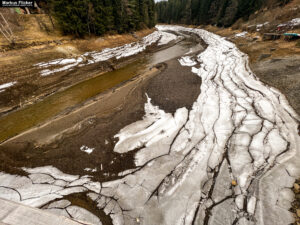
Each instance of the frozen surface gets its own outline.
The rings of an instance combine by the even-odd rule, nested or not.
[[[185,108],[180,108],[173,114],[167,113],[151,103],[151,96],[147,96],[148,100],[145,106],[145,114],[144,118],[123,128],[115,136],[119,139],[115,146],[114,151],[121,154],[138,149],[135,158],[136,169],[120,172],[121,179],[104,183],[92,182],[90,178],[65,174],[53,167],[23,168],[29,173],[29,177],[24,177],[0,173],[1,197],[39,207],[51,202],[58,205],[58,210],[51,208],[46,209],[61,214],[69,213],[72,217],[89,222],[100,223],[95,216],[83,209],[72,206],[61,208],[65,205],[58,201],[70,193],[85,192],[96,203],[98,208],[111,217],[114,225],[130,224],[160,225],[207,224],[273,225],[275,224],[286,225],[293,223],[294,219],[292,213],[288,210],[294,197],[290,189],[293,185],[295,178],[300,176],[300,141],[297,132],[299,117],[289,105],[286,99],[279,91],[261,83],[248,66],[248,56],[242,52],[232,43],[219,36],[203,30],[186,28],[178,26],[157,26],[159,31],[147,39],[147,44],[158,40],[155,36],[164,31],[191,32],[202,38],[208,45],[207,49],[196,57],[184,56],[178,61],[184,66],[190,66],[195,75],[202,78],[201,92],[190,111]],[[130,53],[123,49],[119,57]],[[105,56],[101,53],[99,59]]]
[[[177,110],[179,128],[169,123],[173,119],[156,106],[152,105],[150,99],[146,104],[146,113],[144,119],[129,125],[121,130],[117,136],[119,140],[115,147],[114,151],[122,153],[136,149],[140,149],[136,155],[136,164],[139,169],[129,173],[122,179],[104,184],[98,206],[108,213],[115,212],[113,219],[115,224],[134,224],[138,221],[145,224],[254,224],[288,224],[293,222],[293,216],[287,209],[291,201],[291,194],[287,191],[278,191],[291,185],[295,178],[290,175],[281,175],[289,168],[299,176],[299,139],[297,128],[298,116],[288,104],[284,96],[274,89],[266,86],[253,74],[248,65],[248,57],[237,49],[235,45],[218,36],[203,30],[185,28],[177,26],[158,26],[158,30],[165,30],[193,32],[201,37],[208,45],[207,49],[194,60],[190,56],[180,58],[179,63],[183,66],[190,66],[192,71],[202,78],[201,93],[190,112]],[[113,199],[120,209],[111,209],[107,199]],[[170,134],[158,132],[160,128],[164,131],[166,125]],[[274,177],[286,177],[287,181],[283,181]]]
[[[71,217],[78,221],[88,222],[89,223],[95,225],[102,225],[102,224],[99,218],[94,215],[88,211],[82,208],[75,206],[70,206],[66,208],[67,212],[71,215]]]
[[[97,168],[91,169],[93,168],[86,168],[83,170],[93,172],[97,172]]]
[[[268,22],[266,22],[262,24],[257,24],[256,27],[256,31],[260,31],[262,27],[270,23]]]
[[[161,32],[162,35],[161,38],[158,43],[158,46],[167,44],[171,42],[172,41],[176,40],[179,37],[176,35],[171,33],[165,32]]]
[[[186,57],[181,57],[183,58],[179,59],[180,64],[183,66],[193,66],[197,64],[197,63],[196,61],[191,58],[193,57],[188,56],[184,56]]]
[[[57,208],[62,209],[67,207],[71,205],[71,202],[67,200],[59,200],[61,201],[57,201],[52,203],[48,206],[48,209],[55,208]]]
[[[292,19],[292,20],[282,24],[279,24],[278,27],[290,26],[294,27],[295,26],[299,26],[300,24],[300,18],[296,18]]]
[[[63,216],[69,216],[75,220],[79,220],[82,222],[87,222],[93,224],[101,224],[100,220],[94,215],[79,207],[74,208],[68,200],[62,199],[66,196],[75,193],[79,193],[89,191],[98,195],[101,189],[101,184],[98,182],[92,182],[90,177],[84,176],[82,177],[66,174],[51,166],[45,166],[47,167],[29,168],[23,168],[30,175],[27,177],[0,173],[0,198],[2,198],[16,202],[19,202],[25,205],[39,208],[41,207],[51,213]]]

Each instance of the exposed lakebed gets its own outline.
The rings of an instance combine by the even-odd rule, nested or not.
[[[58,114],[83,102],[88,99],[93,97],[123,82],[131,79],[139,74],[143,73],[146,69],[154,65],[182,55],[191,51],[196,52],[201,49],[201,45],[193,39],[186,39],[176,44],[165,49],[143,55],[138,59],[122,68],[96,76],[94,78],[84,81],[64,90],[54,94],[35,104],[26,107],[15,112],[10,113],[1,117],[0,120],[0,143],[32,127],[37,125]]]
[[[208,44],[206,50],[181,56],[179,60],[171,60],[153,68],[105,94],[97,96],[90,102],[49,123],[31,130],[2,144],[1,149],[2,170],[7,173],[0,173],[1,197],[44,209],[62,215],[83,219],[94,224],[101,224],[100,220],[108,224],[199,224],[210,225],[219,223],[224,224],[281,224],[294,222],[289,208],[293,199],[291,188],[300,171],[299,164],[299,138],[297,131],[299,117],[293,110],[280,92],[261,83],[249,68],[247,55],[239,51],[235,45],[218,36],[204,30],[186,28],[178,26],[158,26],[158,30],[185,33],[193,33]],[[62,132],[57,128],[63,124],[73,126]],[[95,203],[101,212],[95,213]],[[74,198],[74,193],[85,194]],[[165,85],[156,80],[161,77]]]

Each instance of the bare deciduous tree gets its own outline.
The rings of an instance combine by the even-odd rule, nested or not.
[[[4,14],[0,13],[2,21],[0,21],[0,31],[5,38],[6,38],[9,43],[14,43],[14,35],[7,21],[3,15]]]

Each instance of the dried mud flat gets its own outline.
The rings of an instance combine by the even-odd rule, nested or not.
[[[218,36],[203,30],[186,28],[178,26],[158,26],[159,31],[170,30],[176,33],[186,32],[195,33],[209,45],[201,54],[181,56],[180,60],[171,60],[122,85],[95,98],[69,113],[14,138],[0,145],[5,173],[0,173],[1,197],[43,209],[58,214],[96,224],[212,224],[273,224],[288,224],[294,221],[293,214],[289,211],[294,197],[291,190],[296,178],[300,176],[299,159],[299,138],[297,131],[299,117],[293,110],[280,92],[261,83],[249,68],[247,56],[238,50],[235,45]]]

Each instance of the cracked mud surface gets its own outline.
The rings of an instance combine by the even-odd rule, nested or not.
[[[299,115],[300,111],[300,94],[299,90],[300,84],[300,56],[294,56],[292,57],[286,57],[278,58],[256,63],[252,66],[253,70],[258,77],[264,82],[270,86],[278,88],[288,99],[291,105]]]
[[[23,169],[29,177],[12,175],[5,173],[0,174],[1,197],[36,207],[55,208],[55,213],[68,216],[75,219],[82,218],[94,224],[101,224],[98,217],[89,210],[84,209],[85,204],[71,205],[68,196],[77,193],[85,193],[85,197],[96,204],[98,208],[111,218],[113,224],[186,224],[197,225],[233,224],[245,225],[259,224],[263,225],[288,224],[295,222],[293,215],[289,210],[294,200],[292,189],[295,180],[300,174],[299,160],[300,154],[300,138],[297,132],[299,117],[288,104],[285,98],[280,92],[261,83],[249,68],[247,56],[238,50],[235,45],[218,36],[204,30],[184,28],[179,26],[158,26],[158,30],[171,30],[175,32],[190,32],[200,36],[208,45],[207,49],[196,57],[186,55],[177,62],[182,66],[202,78],[201,91],[191,107],[181,104],[182,100],[175,98],[178,102],[177,109],[160,107],[160,103],[165,104],[165,100],[147,92],[147,98],[142,97],[146,103],[135,106],[146,111],[127,124],[117,123],[120,127],[115,134],[114,154],[131,154],[134,160],[126,170],[109,182],[98,182],[88,175],[69,175],[65,170],[61,171],[52,166],[31,168],[27,165]],[[91,127],[81,132],[80,138],[90,134]],[[89,140],[97,138],[95,134]]]

